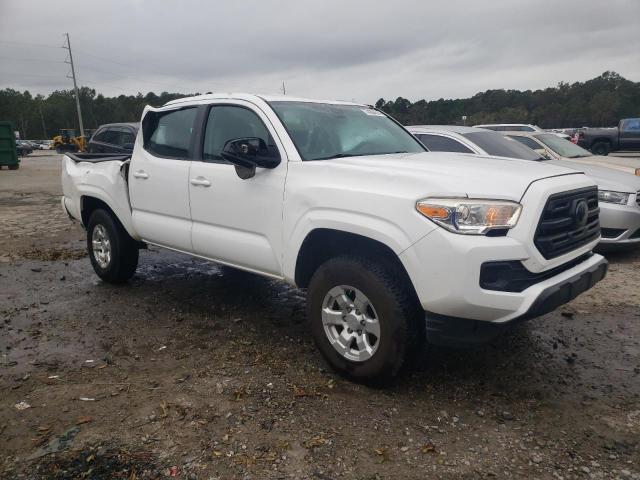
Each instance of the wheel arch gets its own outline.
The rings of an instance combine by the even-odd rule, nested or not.
[[[314,273],[321,265],[329,259],[341,255],[354,255],[374,261],[394,270],[398,274],[409,289],[411,294],[418,298],[409,274],[398,255],[391,247],[380,241],[366,236],[346,231],[327,228],[316,228],[309,232],[304,239],[296,257],[294,275],[295,284],[299,287],[306,288]]]
[[[113,207],[111,202],[103,196],[93,192],[80,195],[80,212],[82,225],[86,228],[92,213],[98,209],[103,209],[109,212],[122,226],[125,230],[132,238],[137,240],[139,239],[131,221],[131,215],[130,213],[126,216],[118,214],[119,209]]]

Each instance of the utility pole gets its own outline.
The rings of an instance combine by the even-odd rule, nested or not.
[[[286,88],[284,80],[282,83],[282,91],[283,95],[286,95]]]
[[[38,103],[40,116],[41,118],[43,134],[43,139],[48,139],[48,135],[47,137],[45,122],[42,109],[42,103],[40,100]]]
[[[80,103],[79,92],[77,85],[74,65],[73,60],[71,47],[70,42],[69,35],[70,34],[66,33],[66,44],[63,48],[67,49],[69,53],[69,62],[68,62],[71,66],[72,77],[74,86],[76,104],[79,122],[80,131],[80,135],[84,138],[84,131],[82,115]]]

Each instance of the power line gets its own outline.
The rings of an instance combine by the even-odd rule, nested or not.
[[[30,46],[40,47],[45,48],[49,48],[58,49],[61,47],[51,45],[35,43],[25,42],[10,41],[4,40],[0,40],[0,43],[17,45]]]
[[[0,59],[5,60],[9,60],[25,62],[36,62],[57,63],[64,63],[63,61],[59,60],[42,59],[38,58],[24,58],[10,57],[0,56]]]

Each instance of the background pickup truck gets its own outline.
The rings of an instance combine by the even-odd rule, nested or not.
[[[607,262],[591,250],[600,240],[597,186],[583,174],[552,165],[494,157],[428,152],[407,130],[385,114],[366,105],[239,94],[200,96],[173,101],[160,108],[146,107],[131,156],[66,155],[62,161],[63,209],[85,226],[90,260],[96,273],[107,282],[124,283],[136,270],[139,248],[150,243],[284,281],[307,290],[308,325],[318,347],[330,365],[352,379],[377,380],[392,377],[415,356],[425,341],[441,344],[471,344],[490,339],[510,323],[544,314],[590,288],[606,274]]]
[[[615,151],[640,151],[640,118],[628,118],[620,121],[618,127],[606,128],[586,128],[579,131],[577,141],[578,145],[591,151],[596,155],[606,155],[610,152]]]

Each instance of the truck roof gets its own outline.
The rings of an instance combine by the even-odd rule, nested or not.
[[[164,106],[168,106],[190,102],[200,102],[212,100],[227,99],[234,99],[252,101],[261,100],[267,102],[285,101],[290,102],[324,103],[348,105],[363,105],[359,103],[335,100],[320,100],[281,95],[269,95],[230,92],[226,93],[215,93],[199,95],[189,97],[185,97],[167,102]]]

